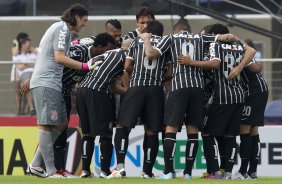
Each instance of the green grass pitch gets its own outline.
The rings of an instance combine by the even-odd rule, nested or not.
[[[137,178],[135,177],[131,177],[120,179],[102,179],[98,178],[90,179],[79,179],[81,178],[73,179],[45,179],[39,178],[32,176],[0,176],[0,184],[56,184],[110,184],[147,184],[177,184],[181,183],[192,184],[282,184],[282,177],[262,177],[257,180],[204,180],[196,177],[191,180],[183,180],[182,178],[178,178],[171,180],[146,179]]]

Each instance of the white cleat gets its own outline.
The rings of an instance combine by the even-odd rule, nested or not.
[[[26,171],[27,173],[28,174],[44,178],[48,177],[48,175],[45,170],[40,167],[35,167],[30,164],[29,164]]]
[[[123,168],[119,170],[114,169],[111,173],[107,178],[109,179],[116,178],[124,178],[126,175],[125,169]]]

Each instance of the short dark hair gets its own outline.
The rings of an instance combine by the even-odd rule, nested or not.
[[[189,24],[188,20],[184,19],[182,19],[178,20],[178,22],[174,25],[173,30],[176,31],[174,30],[186,31],[191,32],[191,28]]]
[[[101,33],[99,34],[95,37],[94,44],[93,43],[94,47],[96,47],[100,45],[103,47],[107,46],[109,43],[115,45],[116,45],[115,39],[109,34],[107,33]]]
[[[244,42],[249,46],[255,49],[256,51],[256,48],[252,40],[250,39],[245,39],[245,41]]]
[[[80,18],[81,17],[88,15],[88,11],[82,4],[76,3],[77,4],[73,4],[71,7],[64,11],[63,16],[62,14],[61,20],[62,20],[72,26],[76,26],[77,23],[75,17],[77,14]]]
[[[146,32],[150,33],[154,35],[161,36],[163,35],[164,29],[163,25],[160,21],[156,20],[152,20],[154,21],[149,22],[147,27]]]
[[[137,10],[136,17],[136,21],[138,21],[138,19],[142,16],[150,16],[154,21],[155,19],[155,18],[153,10],[147,6],[144,6],[142,7]]]
[[[111,19],[107,20],[105,24],[105,28],[107,28],[108,24],[112,25],[113,27],[117,29],[121,29],[122,27],[120,21],[119,21],[116,19]]]
[[[212,24],[208,31],[209,34],[228,34],[229,32],[229,28],[228,30],[227,26],[224,25],[219,23],[215,23],[217,24]]]
[[[209,30],[212,25],[213,24],[211,24],[204,26],[201,30],[201,32],[204,31],[206,35],[207,34],[209,33]]]

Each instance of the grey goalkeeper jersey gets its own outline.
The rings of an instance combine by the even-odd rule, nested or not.
[[[38,86],[48,87],[62,92],[62,78],[64,66],[60,64],[56,63],[54,53],[54,51],[63,51],[67,56],[71,42],[70,31],[65,22],[62,21],[52,24],[45,33],[40,42],[37,57],[35,64],[34,70],[30,84],[30,88],[40,87]]]

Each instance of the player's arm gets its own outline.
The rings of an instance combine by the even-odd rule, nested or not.
[[[235,35],[230,33],[228,34],[220,34],[216,35],[215,41],[232,42],[239,40],[239,38]]]
[[[128,87],[128,83],[131,77],[131,75],[133,71],[134,65],[133,58],[129,58],[127,57],[125,62],[123,75],[124,83],[126,86],[127,87]]]
[[[112,92],[123,95],[125,94],[128,88],[122,85],[124,84],[120,83],[118,80],[114,80],[116,81],[113,81],[110,87],[111,92]],[[122,82],[122,75],[120,78]]]
[[[177,62],[180,64],[196,67],[202,68],[205,69],[218,69],[220,66],[220,60],[215,58],[216,59],[212,59],[208,61],[202,61],[192,60],[189,55],[185,56],[181,55],[177,58]]]
[[[232,79],[235,78],[240,75],[240,73],[243,69],[246,65],[247,66],[255,55],[256,52],[255,49],[254,49],[249,46],[245,44],[244,43],[244,47],[245,51],[244,56],[238,66],[237,66],[231,70],[229,75],[228,78],[228,79]]]
[[[157,49],[153,47],[150,40],[151,38],[151,34],[149,33],[144,33],[140,35],[140,37],[144,42],[144,48],[146,57],[150,60],[156,59],[160,57],[161,55],[161,54]]]
[[[254,62],[250,62],[249,65],[246,66],[246,68],[250,71],[254,73],[260,73],[262,70],[262,65],[260,63]]]
[[[171,80],[172,78],[172,72],[173,68],[172,67],[172,63],[171,63],[167,66],[167,70],[165,74],[165,80],[164,81],[166,82]]]

